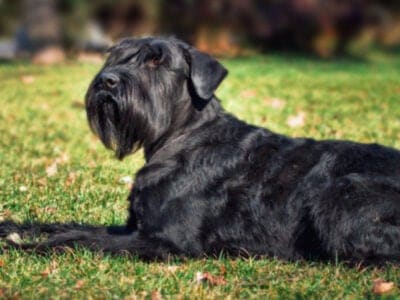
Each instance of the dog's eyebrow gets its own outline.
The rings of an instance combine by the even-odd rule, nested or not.
[[[132,52],[125,54],[127,55],[121,55],[123,56],[119,58],[117,62],[119,64],[124,64],[128,62],[134,57],[136,56],[141,52],[142,48],[140,46],[140,48],[133,49],[137,51],[130,51]]]
[[[141,50],[141,47],[135,47],[130,49],[128,48],[117,48],[113,50],[112,51],[108,59],[108,63],[111,64],[124,64],[130,61],[134,56],[138,55]]]
[[[109,48],[106,52],[110,54],[109,59],[109,63],[116,64],[121,64],[126,63],[140,52],[145,45],[148,44],[151,39],[133,39],[129,38],[121,41],[117,44]]]

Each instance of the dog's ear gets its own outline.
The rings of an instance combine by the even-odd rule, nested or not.
[[[223,79],[224,79],[228,72],[218,61],[209,55],[201,52],[194,48],[190,47],[188,50],[189,57],[190,73],[190,80],[192,84],[194,91],[199,98],[207,102],[212,98],[214,93]]]

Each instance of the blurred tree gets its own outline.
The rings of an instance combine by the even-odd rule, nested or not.
[[[0,36],[11,36],[14,31],[17,28],[21,13],[21,1],[4,0],[0,0]]]
[[[321,56],[329,56],[346,52],[351,44],[361,36],[367,36],[369,41],[391,45],[400,44],[400,0],[215,0],[100,0],[92,1],[70,0],[0,0],[0,35],[9,32],[22,9],[24,23],[18,35],[20,44],[32,51],[50,44],[61,44],[67,49],[86,49],[86,45],[92,45],[91,48],[101,50],[110,37],[115,40],[128,36],[137,36],[153,34],[171,34],[184,39],[202,49],[213,53],[234,55],[240,52],[243,45],[262,49],[297,50],[315,53]]]
[[[24,0],[23,8],[23,23],[20,34],[22,39],[26,39],[27,40],[21,44],[27,49],[21,49],[19,50],[35,53],[45,48],[53,46],[59,46],[61,43],[60,19],[56,7],[56,0]]]

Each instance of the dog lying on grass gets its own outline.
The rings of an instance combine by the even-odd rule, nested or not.
[[[29,233],[48,232],[50,237],[43,242],[17,245],[18,247],[42,252],[52,248],[81,246],[97,251],[112,253],[128,252],[146,259],[161,259],[171,255],[191,257],[224,253],[233,256],[270,256],[288,260],[337,258],[351,262],[382,263],[400,260],[400,151],[375,144],[362,144],[346,141],[317,141],[305,138],[290,138],[244,122],[225,112],[213,94],[228,72],[217,60],[176,39],[160,38],[126,39],[111,48],[107,61],[89,87],[86,98],[86,108],[90,127],[106,146],[114,151],[119,160],[143,146],[147,163],[138,171],[129,199],[129,219],[123,229],[56,224],[22,225],[6,222],[0,224],[0,235],[5,236],[11,232]]]

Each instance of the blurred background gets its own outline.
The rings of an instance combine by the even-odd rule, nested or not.
[[[235,56],[264,51],[293,51],[307,53],[324,58],[361,53],[375,46],[388,50],[400,49],[400,0],[192,0],[101,0],[91,1],[69,0],[0,0],[0,60],[10,60],[20,58],[28,58],[38,63],[52,63],[61,61],[70,56],[85,59],[96,59],[96,54],[101,53],[116,40],[129,36],[158,35],[173,35],[215,55]]]

